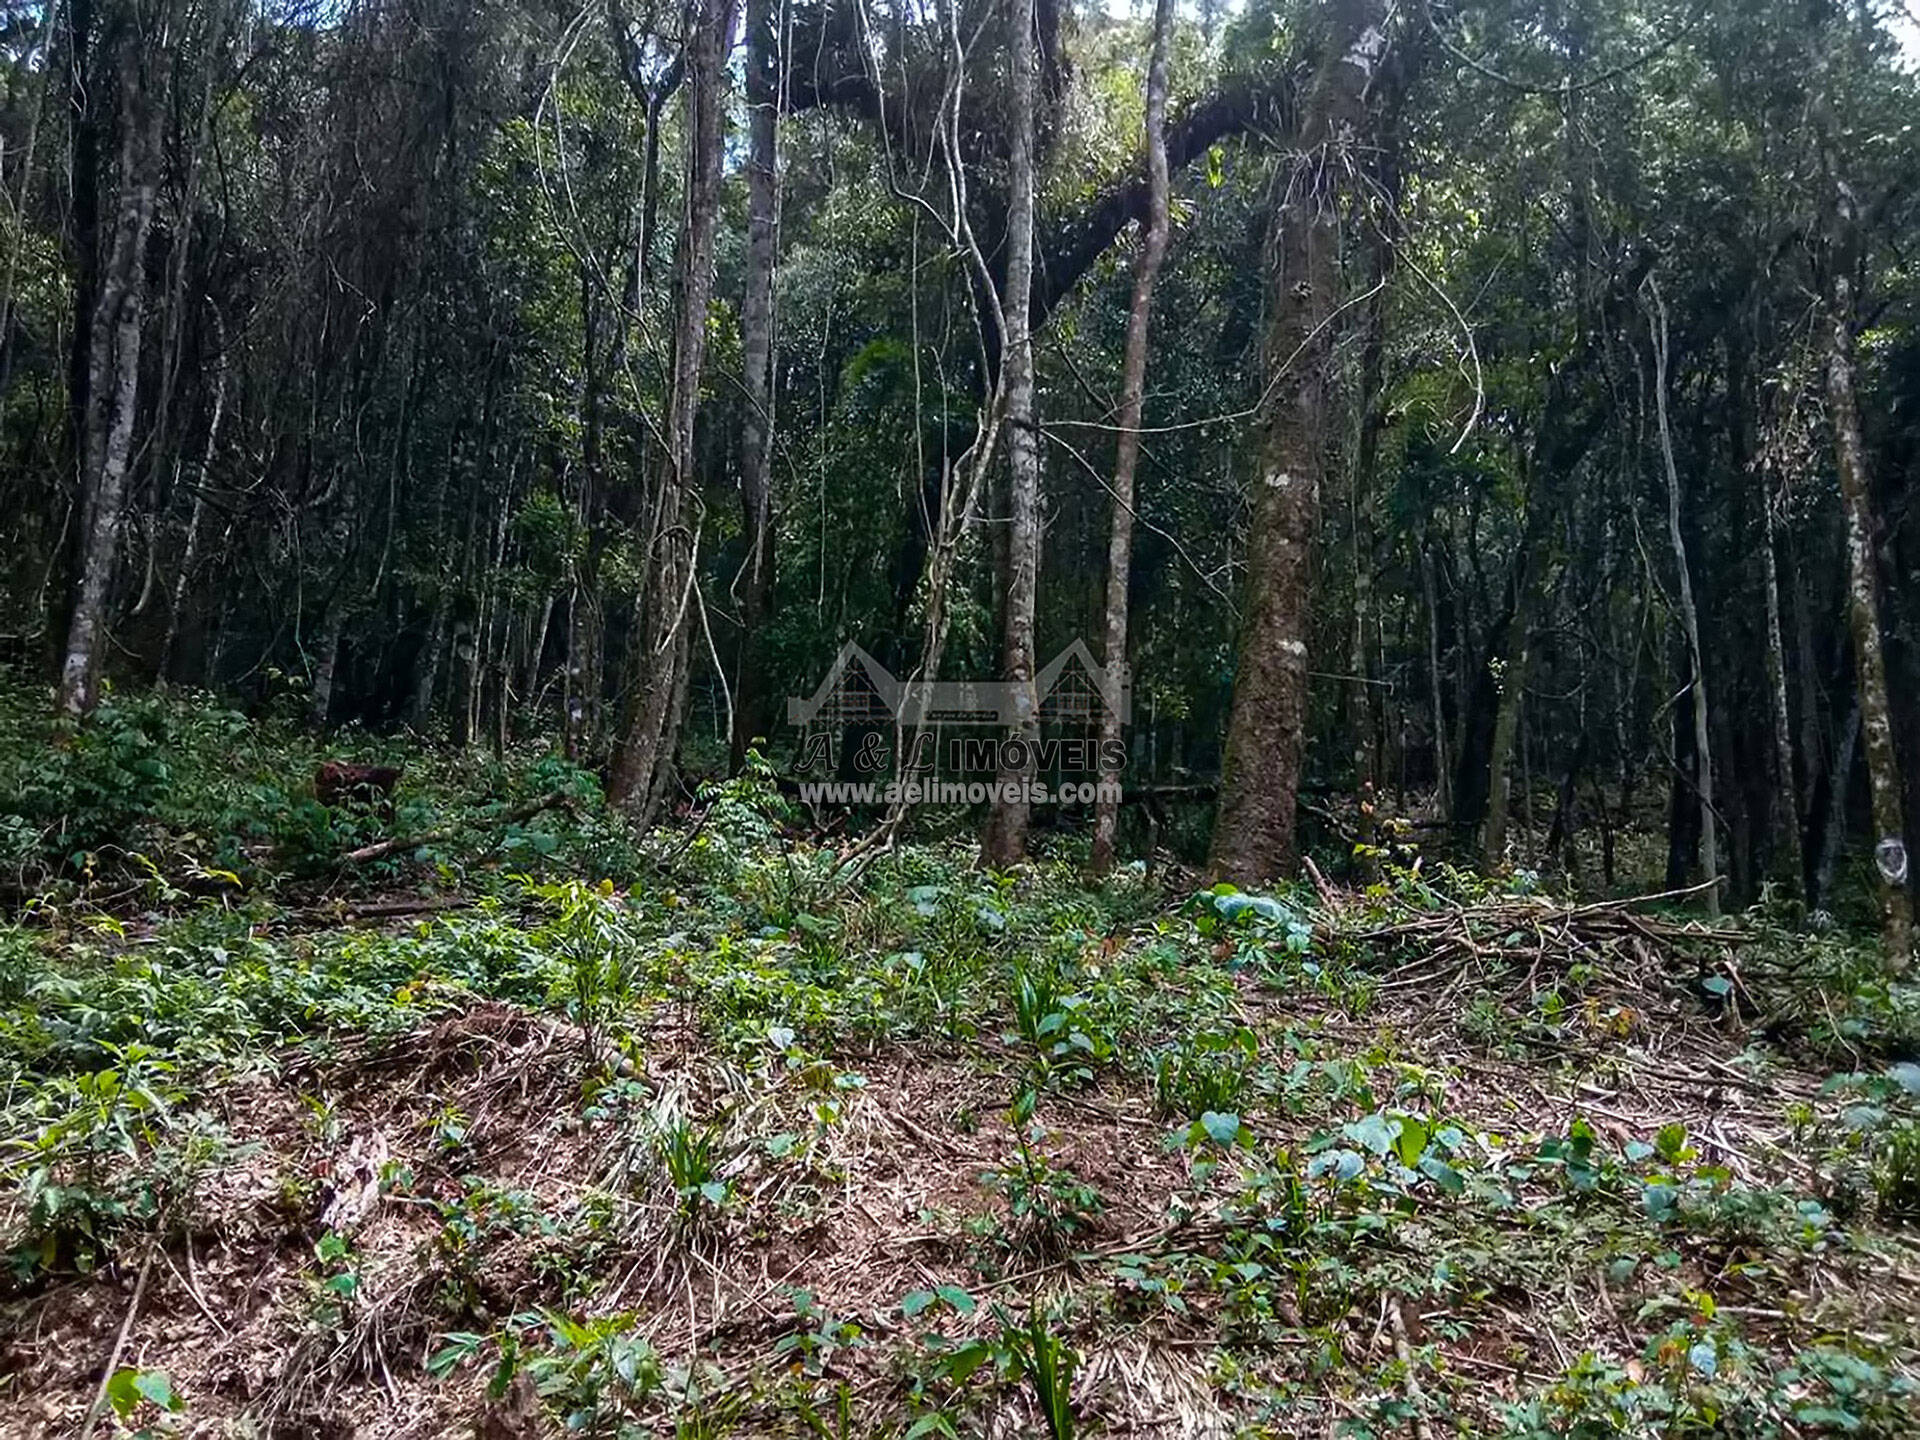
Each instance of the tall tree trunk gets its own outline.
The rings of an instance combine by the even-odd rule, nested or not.
[[[145,94],[141,62],[146,46],[143,37],[130,33],[121,38],[117,74],[122,140],[118,166],[119,205],[112,250],[103,274],[87,340],[87,376],[80,473],[84,510],[78,580],[60,673],[59,707],[75,717],[90,711],[97,700],[98,671],[108,623],[108,607],[116,568],[137,409],[147,245],[156,200],[154,166],[161,108]]]
[[[168,617],[156,673],[163,684],[171,677],[170,670],[199,550],[210,478],[226,408],[228,370],[225,328],[218,306],[209,306],[215,344],[212,405],[197,471],[178,571],[171,591]]]
[[[1494,716],[1488,774],[1487,806],[1482,835],[1482,862],[1488,869],[1496,868],[1505,861],[1512,788],[1511,759],[1520,729],[1520,719],[1530,666],[1535,587],[1530,578],[1524,582],[1510,623],[1506,653],[1494,661],[1497,702]]]
[[[1831,894],[1834,874],[1845,834],[1848,800],[1861,726],[1862,708],[1856,696],[1835,738],[1835,752],[1829,772],[1826,804],[1817,837],[1808,899],[1811,907],[1822,907]]]
[[[1169,229],[1169,172],[1165,135],[1168,87],[1168,60],[1173,0],[1157,0],[1146,90],[1146,138],[1149,184],[1148,212],[1142,248],[1136,268],[1126,331],[1105,592],[1104,662],[1113,677],[1126,666],[1133,521],[1152,295],[1167,248]],[[1115,788],[1097,796],[1091,862],[1095,874],[1106,874],[1113,866],[1118,815],[1119,766],[1109,764],[1109,755],[1118,756],[1121,739],[1121,715],[1109,704],[1100,706],[1098,774]]]
[[[548,589],[541,598],[538,621],[533,627],[524,660],[522,695],[529,705],[534,705],[541,695],[540,678],[542,665],[556,600],[554,592]]]
[[[1882,929],[1889,967],[1904,970],[1911,956],[1911,904],[1908,890],[1909,858],[1904,836],[1902,787],[1892,725],[1880,624],[1879,583],[1874,545],[1875,523],[1856,398],[1852,278],[1844,265],[1835,264],[1828,297],[1826,386],[1845,520],[1848,563],[1849,616],[1855,663],[1863,745],[1868,771]],[[1836,770],[1834,784],[1844,785],[1844,777]],[[1843,198],[1843,225],[1850,218]]]
[[[1012,117],[1010,123],[1009,196],[1006,279],[1001,301],[1003,322],[1001,362],[1005,377],[1009,501],[1000,678],[1011,694],[1013,713],[1009,742],[1031,742],[1038,737],[1035,642],[1040,534],[1040,454],[1035,422],[1034,365],[1030,319],[1036,191],[1034,148],[1034,0],[1009,0]],[[1030,753],[1017,765],[1004,752],[997,777],[1000,783],[983,842],[983,858],[997,866],[1013,865],[1025,857],[1030,810],[1023,788],[1036,772]]]
[[[1308,714],[1307,653],[1311,592],[1310,568],[1325,466],[1333,359],[1330,330],[1338,302],[1341,197],[1352,161],[1348,149],[1364,137],[1366,89],[1385,49],[1382,0],[1334,0],[1325,8],[1326,57],[1302,113],[1299,153],[1277,212],[1268,361],[1278,380],[1265,421],[1259,482],[1253,496],[1240,653],[1228,728],[1220,799],[1211,846],[1210,868],[1217,876],[1256,885],[1292,869],[1297,860],[1296,807]]]
[[[771,493],[774,417],[772,351],[778,224],[777,122],[779,95],[779,38],[774,0],[747,0],[745,11],[749,153],[747,158],[748,224],[745,285],[740,318],[745,407],[740,436],[740,493],[746,554],[737,584],[741,624],[730,752],[731,765],[737,772],[750,745],[765,744],[774,720],[764,646],[774,584],[774,538]]]
[[[639,698],[617,750],[609,779],[609,799],[639,826],[649,822],[661,801],[672,762],[687,679],[690,591],[697,582],[695,536],[687,521],[695,470],[695,426],[705,357],[707,314],[712,289],[720,175],[723,161],[723,96],[734,15],[733,0],[702,0],[688,39],[688,170],[685,217],[679,247],[675,328],[660,493],[650,529],[645,613],[629,657],[630,686]]]
[[[1669,362],[1670,354],[1667,312],[1656,281],[1650,275],[1646,281],[1654,357],[1654,393],[1657,435],[1666,480],[1668,532],[1676,566],[1680,614],[1691,674],[1690,694],[1694,739],[1695,772],[1703,868],[1708,885],[1705,894],[1708,915],[1720,914],[1719,869],[1707,681],[1698,614],[1683,532],[1680,481],[1674,454],[1668,414]]]
[[[39,56],[40,84],[23,145],[17,181],[10,183],[13,215],[25,216],[33,191],[33,178],[39,133],[60,69],[56,47],[62,32],[65,6],[57,0],[47,13]],[[9,247],[4,278],[0,278],[0,397],[9,393],[16,352],[14,340],[14,311],[17,279],[27,234],[26,226],[20,224]],[[31,45],[19,62],[16,73],[23,76],[31,71],[33,58]]]
[[[1347,660],[1355,788],[1360,803],[1364,829],[1369,828],[1383,774],[1383,715],[1373,683],[1371,634],[1378,622],[1373,592],[1377,524],[1376,487],[1380,441],[1387,417],[1385,386],[1386,288],[1394,255],[1380,223],[1367,223],[1364,247],[1373,294],[1364,302],[1352,447],[1348,465],[1350,550],[1353,596]],[[1375,165],[1377,185],[1392,202],[1400,189],[1396,165],[1390,160]],[[1368,207],[1364,197],[1356,208],[1364,218]],[[1382,142],[1382,155],[1391,148]]]
[[[1556,477],[1550,469],[1555,437],[1548,435],[1525,466],[1529,476],[1524,532],[1515,559],[1512,606],[1507,624],[1504,653],[1489,658],[1488,666],[1495,694],[1487,767],[1485,813],[1481,835],[1482,861],[1490,870],[1505,862],[1512,790],[1511,763],[1521,729],[1521,716],[1532,658],[1533,631],[1546,600],[1556,563],[1550,551],[1553,523],[1558,515]],[[1551,402],[1543,429],[1557,423]]]
[[[92,413],[93,336],[106,244],[102,231],[101,198],[105,140],[111,132],[112,88],[100,59],[94,33],[95,0],[70,0],[64,32],[63,104],[69,113],[70,134],[64,237],[72,268],[65,438],[75,484],[65,518],[56,520],[59,540],[41,589],[46,597],[45,635],[50,669],[57,680],[62,670],[89,530],[92,499],[87,461],[87,430]]]
[[[409,723],[415,730],[424,730],[430,721],[437,693],[451,612],[451,576],[443,573],[435,578],[436,589],[426,635],[416,667],[415,687],[409,706]]]
[[[348,608],[342,595],[335,595],[326,604],[319,635],[314,648],[312,686],[309,698],[308,723],[317,732],[325,732],[331,714],[339,652]]]
[[[1427,624],[1426,629],[1428,676],[1430,696],[1432,743],[1435,759],[1437,817],[1444,821],[1452,818],[1451,781],[1452,763],[1445,712],[1441,662],[1440,623],[1435,572],[1431,545],[1423,535],[1420,553],[1422,591]]]
[[[603,642],[601,597],[582,579],[577,577],[569,598],[563,696],[563,754],[577,765],[591,763],[600,734],[599,720],[603,679],[602,662]]]
[[[1766,662],[1774,758],[1775,855],[1772,871],[1795,895],[1804,891],[1803,816],[1795,779],[1791,717],[1785,657],[1776,540],[1777,498],[1769,484],[1761,500],[1764,519],[1762,565],[1766,614]]]

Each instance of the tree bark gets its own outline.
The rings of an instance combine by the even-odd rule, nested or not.
[[[1544,566],[1538,558],[1520,557],[1528,571],[1521,581],[1507,635],[1507,652],[1489,665],[1495,669],[1494,682],[1497,697],[1489,759],[1486,813],[1482,833],[1482,862],[1490,870],[1505,862],[1512,788],[1510,764],[1519,730],[1530,662],[1533,623],[1543,586],[1536,576]],[[1534,504],[1544,505],[1544,499],[1536,496]]]
[[[1439,820],[1448,821],[1452,819],[1451,776],[1452,758],[1446,722],[1441,662],[1440,621],[1432,546],[1423,535],[1420,552],[1422,592],[1426,617],[1426,645],[1433,748],[1435,759],[1436,802]]]
[[[1145,125],[1150,193],[1142,250],[1137,263],[1126,330],[1105,591],[1104,661],[1111,677],[1121,673],[1126,665],[1133,521],[1152,296],[1168,245],[1170,180],[1166,149],[1166,117],[1172,0],[1157,0],[1147,80]],[[1111,783],[1112,793],[1097,797],[1091,859],[1093,873],[1106,874],[1114,863],[1118,815],[1118,768],[1109,764],[1107,756],[1117,755],[1121,739],[1121,716],[1109,705],[1102,705],[1098,732],[1101,780]]]
[[[1666,483],[1668,531],[1676,566],[1680,615],[1691,672],[1690,693],[1702,862],[1709,883],[1704,893],[1708,915],[1720,914],[1719,871],[1707,679],[1691,570],[1684,541],[1680,484],[1668,418],[1669,336],[1667,313],[1656,281],[1650,275],[1646,281],[1654,355],[1654,393],[1657,434]]]
[[[161,110],[145,93],[141,66],[144,38],[130,33],[121,39],[117,70],[121,123],[121,146],[118,165],[119,204],[112,250],[103,274],[87,340],[87,376],[80,462],[84,513],[79,572],[60,675],[59,705],[69,716],[85,715],[97,701],[98,671],[108,623],[108,606],[117,564],[136,413],[145,292],[146,249],[157,195],[153,169]]]
[[[1038,707],[1035,689],[1035,630],[1040,542],[1040,455],[1035,421],[1034,364],[1029,316],[1032,286],[1035,200],[1033,0],[1009,0],[1012,117],[1010,122],[1009,207],[1001,362],[1005,375],[1009,513],[1006,531],[1006,564],[1000,680],[1011,691],[1014,719],[1007,739],[1025,752],[1038,735]],[[1023,788],[1036,773],[1030,753],[1018,764],[1008,745],[998,769],[999,788],[983,842],[983,856],[990,864],[1005,867],[1025,858],[1030,812]]]
[[[1779,849],[1774,858],[1773,872],[1796,896],[1804,891],[1803,816],[1795,779],[1791,717],[1784,646],[1776,541],[1776,497],[1770,485],[1761,500],[1764,519],[1762,562],[1766,615],[1766,662],[1774,757],[1774,804],[1779,814],[1773,827]]]
[[[1292,869],[1297,860],[1296,807],[1308,716],[1307,651],[1311,593],[1310,567],[1325,466],[1333,359],[1330,331],[1339,299],[1339,213],[1353,146],[1365,127],[1365,92],[1386,47],[1381,0],[1336,0],[1326,8],[1326,56],[1302,118],[1299,156],[1281,193],[1271,284],[1273,310],[1268,361],[1278,379],[1265,423],[1259,481],[1253,496],[1242,635],[1210,861],[1214,875],[1243,884],[1260,884]]]
[[[1861,726],[1862,708],[1857,696],[1835,736],[1834,754],[1829,773],[1826,801],[1812,872],[1809,899],[1810,906],[1821,907],[1830,895],[1839,854],[1845,834],[1848,800]]]
[[[228,370],[225,328],[218,306],[209,306],[215,345],[212,406],[202,450],[177,574],[171,592],[167,623],[156,671],[162,685],[171,678],[172,662],[197,561],[211,473],[226,408]]]
[[[723,96],[734,15],[733,0],[702,0],[688,39],[688,172],[685,213],[678,258],[676,319],[659,499],[650,528],[645,613],[629,657],[630,685],[640,697],[615,755],[608,786],[609,800],[637,825],[649,824],[663,796],[677,738],[680,706],[687,690],[689,589],[695,584],[695,537],[686,515],[694,484],[696,417],[705,357],[707,313],[712,290],[720,176],[723,160]]]
[[[1874,544],[1875,524],[1855,389],[1852,280],[1843,266],[1836,265],[1828,296],[1826,386],[1844,513],[1848,563],[1849,618],[1855,662],[1862,739],[1869,779],[1879,903],[1888,966],[1904,970],[1911,957],[1911,904],[1908,892],[1909,860],[1904,835],[1902,787],[1892,725],[1881,632],[1879,585]],[[1835,786],[1845,783],[1836,769]]]
[[[326,604],[313,659],[313,678],[309,701],[308,723],[315,732],[325,732],[331,714],[339,650],[346,619],[347,605],[341,596],[335,595]]]
[[[779,41],[774,0],[747,0],[745,11],[747,104],[749,147],[747,163],[748,223],[745,284],[740,319],[745,407],[740,434],[739,470],[745,556],[736,586],[742,630],[735,673],[735,701],[730,745],[732,769],[739,770],[749,745],[765,744],[773,723],[764,644],[775,579],[771,478],[774,431],[772,352],[779,195],[777,144]]]

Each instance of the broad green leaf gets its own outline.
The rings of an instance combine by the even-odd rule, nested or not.
[[[1224,1146],[1231,1146],[1239,1136],[1242,1128],[1242,1122],[1238,1114],[1207,1111],[1201,1116],[1201,1123],[1208,1136],[1218,1144]]]
[[[1414,1116],[1403,1116],[1396,1119],[1399,1128],[1394,1144],[1395,1152],[1402,1164],[1410,1169],[1416,1166],[1427,1149],[1431,1133],[1430,1126],[1424,1121]]]
[[[1434,1155],[1426,1155],[1419,1160],[1417,1169],[1432,1180],[1441,1190],[1452,1196],[1460,1196],[1464,1190],[1464,1182],[1460,1174],[1447,1162]]]
[[[1342,1133],[1348,1140],[1375,1155],[1385,1157],[1393,1147],[1400,1122],[1377,1112],[1343,1126]]]
[[[971,1295],[964,1289],[958,1286],[948,1284],[936,1287],[936,1294],[962,1315],[972,1314],[976,1307],[976,1303]]]

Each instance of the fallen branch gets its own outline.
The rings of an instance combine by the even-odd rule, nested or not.
[[[1396,1356],[1403,1368],[1403,1383],[1407,1402],[1411,1412],[1410,1423],[1417,1440],[1431,1440],[1432,1432],[1424,1412],[1425,1399],[1408,1336],[1408,1330],[1399,1300],[1390,1301],[1389,1313],[1393,1334],[1393,1343]]]
[[[563,791],[555,790],[533,800],[489,816],[460,822],[414,835],[375,842],[345,853],[338,863],[345,865],[365,863],[426,845],[440,843],[457,837],[462,831],[480,826],[499,827],[525,820],[547,809],[572,807],[570,797]]]
[[[157,1240],[149,1249],[138,1275],[131,1299],[104,1367],[80,1432],[80,1440],[90,1439],[107,1404],[112,1378],[119,1368],[119,1363],[140,1310],[158,1245]]]
[[[474,899],[466,896],[439,896],[377,902],[348,906],[344,918],[355,923],[435,913],[472,907]]]

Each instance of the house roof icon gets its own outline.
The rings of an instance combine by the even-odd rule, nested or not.
[[[788,697],[787,720],[795,726],[895,723],[916,727],[946,725],[1012,726],[1017,716],[1017,687],[1007,681],[902,681],[854,641],[844,644],[812,697]],[[1076,639],[1048,662],[1034,677],[1040,719],[1069,724],[1093,723],[1103,709],[1113,711],[1124,724],[1131,719],[1131,678],[1124,664],[1100,666],[1084,642]]]

